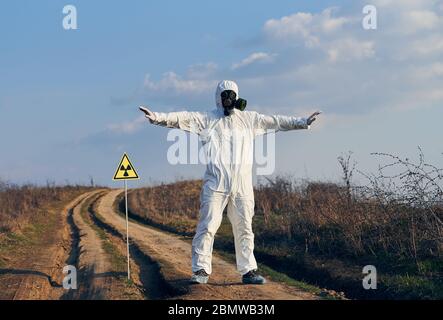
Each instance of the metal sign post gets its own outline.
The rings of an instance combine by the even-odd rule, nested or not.
[[[124,180],[125,190],[125,204],[126,222],[126,235],[127,253],[127,265],[128,273],[127,271],[128,276],[128,280],[130,280],[130,262],[129,243],[129,230],[128,213],[127,194],[127,180]]]
[[[126,153],[125,153],[122,158],[118,167],[115,173],[113,180],[124,180],[124,186],[125,206],[126,228],[126,234],[127,256],[127,272],[128,280],[130,280],[130,263],[129,240],[129,222],[128,213],[127,180],[136,179],[140,179],[135,169],[129,159]]]

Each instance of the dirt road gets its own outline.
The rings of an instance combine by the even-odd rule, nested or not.
[[[46,236],[27,253],[16,259],[12,259],[7,267],[0,270],[0,299],[236,299],[243,300],[274,299],[296,300],[307,299],[318,299],[316,295],[294,287],[271,281],[263,286],[243,285],[234,265],[215,254],[213,260],[213,273],[207,285],[190,285],[188,281],[191,275],[191,245],[189,240],[134,222],[129,223],[130,236],[131,270],[131,281],[126,280],[126,221],[115,209],[116,198],[123,190],[98,189],[79,196],[66,206],[58,217],[51,233]],[[67,264],[77,267],[77,290],[65,290],[62,285],[65,275],[62,271]]]
[[[47,300],[70,299],[144,299],[141,286],[138,282],[131,283],[126,280],[124,252],[121,247],[113,245],[111,239],[95,226],[90,216],[92,206],[105,190],[96,190],[82,195],[71,202],[58,214],[54,214],[54,225],[36,241],[30,243],[26,242],[23,248],[14,248],[20,250],[16,258],[11,251],[12,257],[6,268],[0,269],[0,299],[7,300]],[[63,279],[68,274],[63,272],[63,267],[73,265],[77,271],[77,290],[66,290],[63,286]]]
[[[72,201],[66,206],[55,220],[52,232],[43,235],[38,243],[32,243],[25,242],[26,248],[14,248],[7,265],[0,271],[0,299],[9,300],[50,299],[59,299],[64,293],[62,286],[63,275],[62,270],[68,259],[71,245],[71,231],[68,222],[72,209],[79,205],[88,194],[83,194]],[[51,215],[48,214],[48,219],[51,219]]]
[[[95,202],[104,192],[99,190],[90,193],[77,205],[72,209],[72,222],[79,231],[78,254],[76,258],[76,266],[78,270],[78,289],[69,291],[63,295],[63,299],[125,299],[122,294],[130,288],[125,286],[126,273],[124,272],[124,268],[113,263],[116,254],[121,261],[124,258],[111,243],[111,240],[95,226],[91,216],[94,213],[92,208]],[[73,248],[74,252],[77,249]]]
[[[234,265],[215,255],[213,259],[213,272],[208,285],[191,285],[187,283],[191,275],[191,244],[174,235],[168,234],[158,230],[132,222],[129,223],[130,240],[143,252],[159,264],[159,271],[166,283],[170,285],[174,291],[183,293],[179,299],[288,299],[317,299],[313,294],[282,284],[271,282],[263,286],[243,285]],[[97,213],[102,216],[105,222],[120,233],[125,234],[126,227],[124,218],[116,213],[113,207],[116,198],[123,190],[114,190],[109,192],[98,201]]]

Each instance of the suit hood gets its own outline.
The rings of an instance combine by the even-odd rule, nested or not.
[[[231,90],[235,92],[237,96],[237,100],[239,96],[239,91],[238,86],[234,81],[228,80],[224,80],[220,82],[219,82],[217,86],[215,96],[217,109],[219,109],[223,110],[222,102],[221,97],[221,92],[225,91],[226,90]]]

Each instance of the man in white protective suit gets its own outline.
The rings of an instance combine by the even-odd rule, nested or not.
[[[242,276],[242,282],[246,284],[265,284],[265,278],[258,274],[256,261],[253,253],[254,245],[254,235],[252,229],[252,220],[254,213],[254,199],[252,179],[253,155],[254,138],[269,131],[285,131],[299,129],[308,129],[315,118],[321,112],[315,112],[309,118],[275,115],[270,116],[251,111],[243,111],[246,105],[246,100],[239,98],[239,92],[237,84],[232,81],[221,81],[217,86],[215,95],[217,108],[211,112],[171,112],[167,113],[153,112],[144,107],[139,107],[151,123],[170,128],[178,128],[199,135],[207,158],[206,171],[200,197],[200,218],[192,244],[192,283],[207,283],[209,276],[212,272],[212,254],[214,237],[221,223],[223,212],[226,206],[234,235],[237,269]]]

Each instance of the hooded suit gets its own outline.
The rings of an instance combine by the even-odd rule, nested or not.
[[[223,212],[226,206],[229,219],[232,225],[235,245],[237,268],[240,273],[244,274],[258,267],[253,253],[254,245],[254,235],[252,229],[252,220],[254,213],[254,199],[252,179],[253,154],[254,138],[269,131],[285,131],[299,129],[309,129],[306,118],[276,115],[270,116],[251,111],[232,110],[230,116],[225,116],[220,94],[226,90],[233,90],[239,98],[239,92],[237,84],[232,81],[221,81],[217,86],[215,96],[217,108],[210,112],[174,112],[166,113],[154,112],[155,117],[154,124],[172,128],[177,128],[190,132],[199,134],[206,157],[206,170],[202,189],[200,195],[200,218],[192,244],[192,268],[193,272],[203,269],[210,275],[212,271],[212,253],[214,237],[221,223]]]

